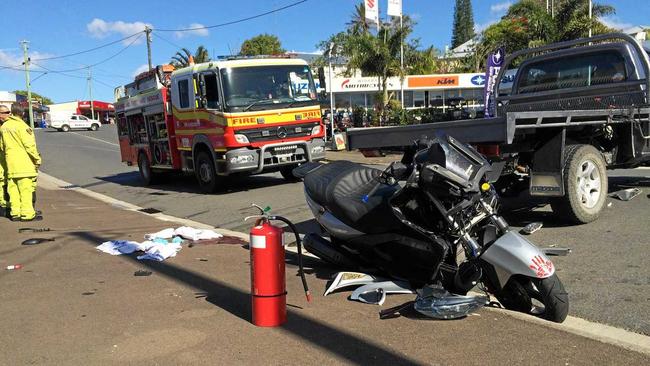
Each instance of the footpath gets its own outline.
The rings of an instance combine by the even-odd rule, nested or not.
[[[381,307],[348,301],[349,291],[322,297],[326,282],[336,271],[314,260],[306,260],[308,279],[314,300],[306,303],[296,268],[290,260],[287,266],[288,322],[279,328],[258,328],[250,323],[249,253],[239,239],[219,244],[186,246],[174,257],[163,262],[139,261],[135,255],[112,256],[98,251],[94,248],[106,240],[123,239],[143,241],[143,234],[188,224],[163,221],[151,215],[95,199],[41,178],[37,206],[44,214],[43,222],[23,223],[0,219],[0,365],[40,364],[57,365],[135,364],[142,365],[324,364],[427,365],[582,365],[605,364],[650,365],[650,353],[640,353],[564,331],[559,327],[525,319],[500,310],[484,309],[464,319],[451,321],[436,321],[412,315],[386,320],[377,318]],[[390,295],[383,308],[394,306],[412,299],[413,295]],[[37,245],[20,245],[25,239],[41,237],[55,240]],[[26,227],[51,229],[45,233],[17,232]],[[151,271],[150,276],[133,276],[137,270]],[[7,265],[22,264],[22,269],[6,270]]]

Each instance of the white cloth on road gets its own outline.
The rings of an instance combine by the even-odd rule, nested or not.
[[[199,240],[203,240],[216,239],[220,238],[224,236],[211,230],[203,229],[197,229],[190,227],[184,226],[176,229],[174,234],[189,240],[195,241]]]
[[[100,251],[113,255],[129,254],[138,251],[142,251],[146,250],[144,246],[140,243],[132,241],[118,240],[112,241],[107,241],[96,247]]]
[[[175,234],[175,229],[173,228],[168,228],[166,229],[165,229],[155,233],[145,234],[144,237],[147,240],[152,240],[157,238],[166,239],[171,239]]]
[[[170,257],[176,256],[176,253],[181,250],[181,245],[177,243],[162,244],[148,242],[146,243],[151,243],[154,245],[149,246],[144,254],[137,257],[138,260],[147,260],[162,261]]]

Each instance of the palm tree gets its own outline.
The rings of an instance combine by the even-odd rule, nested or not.
[[[363,1],[361,3],[355,6],[355,10],[353,14],[350,22],[346,23],[349,32],[355,35],[369,33],[370,25],[365,16],[365,5]]]
[[[181,68],[188,66],[193,63],[200,63],[207,62],[211,60],[207,49],[201,45],[197,47],[194,56],[187,48],[183,48],[179,51],[173,56],[170,58],[172,59],[171,63],[176,69]]]

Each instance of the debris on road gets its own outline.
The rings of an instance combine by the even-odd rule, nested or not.
[[[170,228],[165,229],[158,232],[144,235],[146,240],[153,240],[158,238],[163,239],[170,239],[176,236],[189,240],[196,241],[201,240],[205,240],[218,239],[224,236],[211,230],[205,229],[198,229],[186,226],[183,226],[176,229]]]
[[[151,271],[145,270],[138,270],[134,272],[134,276],[149,276],[153,273]]]
[[[467,296],[452,294],[443,288],[436,286],[427,286],[417,291],[419,292],[414,305],[415,310],[424,315],[432,318],[441,319],[455,319],[464,317],[489,303],[489,297],[480,295],[472,296]]]
[[[534,222],[526,225],[526,226],[521,229],[520,233],[522,234],[529,235],[539,230],[543,227],[543,223],[539,222]]]
[[[56,240],[53,238],[31,238],[26,240],[25,240],[20,244],[23,245],[36,245],[41,244],[45,242],[52,242]]]
[[[16,264],[14,265],[10,265],[6,267],[6,270],[17,270],[22,268],[23,266],[20,264]]]
[[[52,230],[49,228],[19,228],[18,231],[18,233],[31,232],[35,233],[48,232]]]
[[[623,201],[628,201],[634,198],[643,192],[638,188],[627,188],[629,189],[625,189],[614,192],[610,194],[610,197],[613,197]]]
[[[384,302],[388,294],[414,294],[415,292],[410,286],[407,281],[388,280],[384,281],[371,283],[360,287],[355,290],[350,297],[350,299],[370,304],[382,305]]]

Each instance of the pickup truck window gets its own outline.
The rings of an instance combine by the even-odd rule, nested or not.
[[[564,89],[621,82],[627,80],[625,61],[621,54],[612,50],[591,54],[586,54],[571,56],[548,60],[544,60],[524,66],[518,86],[518,93],[522,94],[553,90]]]

